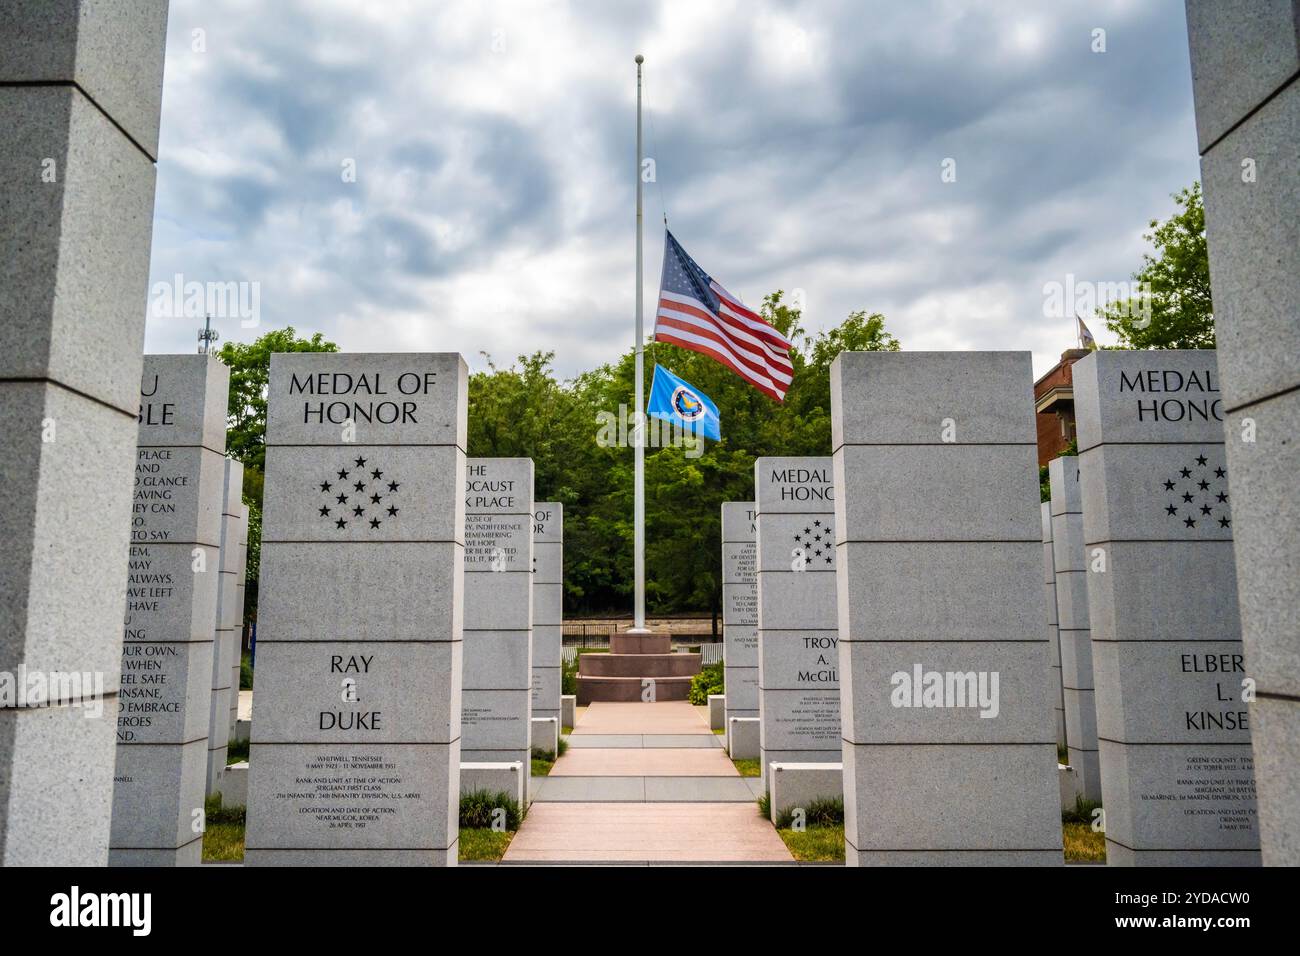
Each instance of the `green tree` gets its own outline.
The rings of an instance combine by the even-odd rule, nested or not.
[[[323,339],[321,333],[316,333],[309,339],[299,339],[292,327],[267,332],[251,343],[225,342],[218,353],[220,360],[230,367],[230,386],[228,408],[227,453],[244,465],[244,498],[260,508],[262,499],[262,482],[265,464],[266,399],[269,376],[270,356],[274,353],[303,352],[338,352],[337,345]]]
[[[265,437],[270,358],[273,353],[300,352],[337,352],[339,348],[316,333],[309,339],[299,339],[291,326],[266,333],[251,343],[225,342],[218,353],[218,358],[231,368],[226,442],[227,454],[244,465],[242,498],[250,513],[247,541],[245,616],[255,620],[258,597],[263,480],[265,464]]]
[[[1166,221],[1150,220],[1151,232],[1144,237],[1153,244],[1155,254],[1144,254],[1144,266],[1132,277],[1150,291],[1149,304],[1133,299],[1113,304],[1101,312],[1108,328],[1119,337],[1120,347],[1135,349],[1187,349],[1216,347],[1204,211],[1200,182],[1195,183],[1173,195],[1181,209]]]

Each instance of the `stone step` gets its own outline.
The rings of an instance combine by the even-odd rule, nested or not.
[[[655,683],[655,701],[686,701],[688,697],[692,676],[676,676],[645,678],[641,676],[591,676],[579,674],[577,678],[579,707],[595,702],[638,702],[642,700],[643,679],[653,679]]]
[[[671,635],[666,633],[642,634],[614,633],[610,638],[610,653],[615,654],[666,654],[671,652]]]
[[[578,658],[580,676],[605,677],[655,677],[693,676],[701,671],[701,654],[632,654],[610,653],[606,654],[582,654]]]

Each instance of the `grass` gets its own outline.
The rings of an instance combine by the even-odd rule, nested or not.
[[[240,862],[244,856],[245,824],[245,811],[243,807],[222,808],[220,795],[215,795],[207,799],[205,806],[205,827],[202,846],[202,858],[204,862]]]
[[[1094,832],[1090,824],[1074,822],[1063,823],[1064,859],[1068,862],[1106,862],[1105,836],[1103,832]]]
[[[725,728],[719,728],[712,731],[715,735],[725,735]]]
[[[228,745],[227,765],[249,760],[249,741],[245,740],[240,742],[236,742],[232,740]]]
[[[759,777],[761,774],[761,761],[756,758],[752,759],[743,758],[739,759],[733,759],[732,761],[741,777]]]
[[[523,814],[518,803],[505,792],[491,792],[481,790],[461,795],[459,822],[460,830],[458,860],[463,861],[496,861],[501,858],[522,821]]]
[[[1063,745],[1057,745],[1058,764],[1069,766],[1068,748]]]
[[[566,736],[572,733],[573,729],[571,726],[563,726],[561,729],[562,736]]]
[[[513,837],[515,831],[500,831],[487,828],[461,828],[459,832],[458,856],[459,862],[486,861],[496,862],[501,859]]]
[[[795,859],[801,862],[843,862],[845,857],[844,828],[842,824],[820,825],[810,825],[801,832],[791,829],[778,829],[778,833]]]
[[[530,768],[530,775],[535,777],[544,776],[548,776],[554,765],[554,755],[548,752],[534,751],[531,757]]]

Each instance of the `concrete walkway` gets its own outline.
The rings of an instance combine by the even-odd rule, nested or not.
[[[699,709],[685,702],[595,703],[579,710],[567,753],[556,762],[549,776],[532,779],[533,802],[502,863],[613,863],[632,864],[729,863],[790,864],[794,861],[776,831],[757,812],[755,802],[762,789],[757,778],[741,778]]]

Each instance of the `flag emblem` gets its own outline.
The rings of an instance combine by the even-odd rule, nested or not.
[[[834,570],[834,533],[833,522],[829,519],[815,519],[794,531],[793,538],[795,548],[802,551],[805,562],[805,570]]]
[[[1186,465],[1166,477],[1160,485],[1165,499],[1164,512],[1168,523],[1188,530],[1231,529],[1231,521],[1226,470],[1222,461],[1203,450]]]
[[[354,526],[376,531],[387,521],[394,521],[402,511],[396,500],[401,483],[364,457],[358,456],[331,473],[318,485],[323,503],[318,506],[318,517],[325,523],[340,531]]]
[[[791,343],[761,316],[745,306],[699,267],[670,233],[666,232],[660,292],[653,339],[705,354],[729,368],[754,387],[778,401],[782,401],[792,381],[793,367],[790,357]]]
[[[660,366],[656,365],[646,412],[651,417],[658,418],[676,425],[685,430],[717,441],[721,440],[719,415],[716,405],[706,396],[687,382]]]

